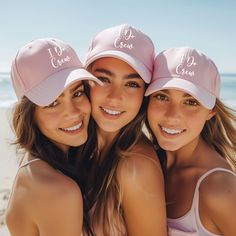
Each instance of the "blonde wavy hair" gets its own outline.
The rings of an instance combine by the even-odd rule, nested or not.
[[[208,145],[212,147],[224,158],[225,158],[235,172],[236,172],[236,110],[230,108],[218,99],[217,98],[214,110],[216,112],[215,116],[206,122],[204,127],[201,133],[201,136]]]

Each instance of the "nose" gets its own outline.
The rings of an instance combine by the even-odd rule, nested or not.
[[[166,110],[165,115],[166,119],[169,121],[173,122],[173,123],[178,120],[180,119],[180,109],[182,109],[178,106],[179,105],[173,102],[170,102],[170,103]]]
[[[109,90],[107,98],[109,99],[116,100],[122,100],[123,95],[123,91],[121,87],[122,86],[116,85],[117,86],[112,85]]]
[[[79,107],[71,101],[70,101],[66,103],[64,109],[65,118],[68,120],[74,120],[78,119],[81,114],[81,111]]]

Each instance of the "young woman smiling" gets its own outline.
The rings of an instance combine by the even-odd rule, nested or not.
[[[76,236],[81,235],[83,219],[83,203],[79,184],[81,179],[78,170],[70,162],[80,150],[79,146],[83,145],[87,139],[88,134],[87,130],[91,111],[90,103],[85,93],[85,86],[83,80],[92,80],[101,83],[83,68],[81,63],[75,52],[70,46],[58,39],[45,38],[32,41],[19,50],[13,61],[11,71],[11,77],[15,91],[19,100],[15,107],[13,115],[13,126],[16,137],[16,143],[25,153],[14,181],[6,215],[6,222],[12,236],[25,235],[37,236],[42,235],[47,236],[51,235],[63,236],[67,235]]]
[[[92,116],[95,122],[94,126],[95,134],[88,140],[87,157],[85,164],[87,171],[86,211],[90,217],[90,224],[93,235],[138,235],[167,235],[163,177],[161,168],[154,149],[142,131],[145,118],[146,102],[144,95],[146,86],[150,81],[152,73],[154,54],[154,46],[149,37],[140,31],[128,25],[120,25],[105,30],[97,34],[92,41],[86,60],[86,66],[91,73],[103,82],[103,86],[91,85],[90,96],[92,108]]]
[[[165,176],[166,184],[166,194],[169,235],[173,236],[186,235],[206,236],[221,235],[229,236],[236,235],[235,219],[236,203],[236,176],[235,172],[236,164],[236,148],[235,111],[225,106],[219,99],[220,87],[220,75],[213,61],[198,50],[188,47],[166,49],[155,58],[154,71],[152,81],[145,94],[150,95],[147,113],[149,126],[156,144],[166,151],[167,157],[167,167]]]

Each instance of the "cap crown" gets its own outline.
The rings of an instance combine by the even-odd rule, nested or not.
[[[166,78],[179,78],[190,82],[206,90],[213,95],[219,98],[220,90],[220,76],[217,68],[213,61],[203,54],[195,49],[188,47],[181,47],[179,48],[171,48],[166,50],[161,53],[156,57],[154,67],[154,71],[152,81],[153,82],[159,79]]]
[[[147,67],[149,71],[153,71],[154,50],[154,46],[152,41],[147,35],[140,31],[126,24],[121,25],[106,29],[97,34],[93,39],[87,54],[86,61],[87,66],[91,63],[92,59],[100,53],[107,51],[118,51],[123,52],[130,55],[141,62]]]
[[[45,80],[50,76],[59,71],[64,69],[73,67],[82,68],[82,64],[75,52],[72,48],[61,40],[48,38],[46,39],[39,39],[32,41],[20,49],[12,63],[11,76],[16,93],[18,98],[20,98],[26,93]]]

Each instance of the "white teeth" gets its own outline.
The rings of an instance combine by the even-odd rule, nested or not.
[[[167,133],[170,134],[179,134],[184,131],[182,130],[178,130],[166,128],[161,126],[161,129]]]
[[[82,122],[80,122],[80,123],[72,127],[66,128],[62,128],[62,130],[67,131],[73,131],[77,130],[82,126]]]
[[[102,110],[111,115],[118,115],[122,113],[123,112],[117,111],[116,111],[108,109],[102,107],[101,106]]]

